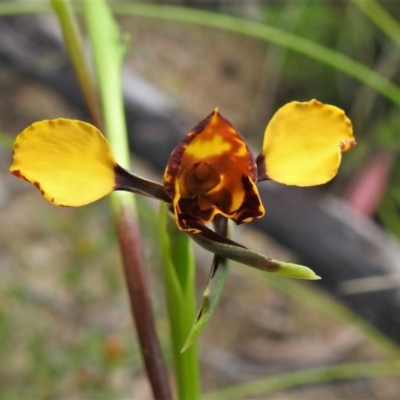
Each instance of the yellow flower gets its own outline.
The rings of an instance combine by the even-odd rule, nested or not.
[[[164,173],[164,186],[132,175],[117,164],[109,144],[99,130],[90,124],[76,120],[60,119],[37,122],[24,130],[15,140],[13,161],[10,170],[13,174],[34,184],[48,200],[57,205],[80,206],[97,200],[114,190],[126,190],[154,197],[172,204],[179,228],[193,234],[200,230],[192,226],[212,222],[216,214],[231,219],[237,223],[248,222],[263,216],[265,211],[260,199],[256,183],[261,180],[269,179],[289,185],[307,186],[325,183],[336,175],[341,159],[341,153],[355,145],[351,123],[342,110],[330,105],[325,105],[315,100],[304,103],[290,102],[277,111],[266,128],[262,151],[256,160],[241,136],[225,118],[216,109],[185,136],[172,153]]]

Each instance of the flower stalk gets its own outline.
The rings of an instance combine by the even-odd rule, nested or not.
[[[80,33],[72,11],[72,7],[69,1],[61,0],[53,0],[52,4],[59,18],[67,45],[82,89],[90,111],[93,123],[99,127],[104,123],[104,129],[114,152],[125,166],[129,165],[129,153],[121,87],[120,72],[124,48],[123,44],[119,40],[119,32],[105,1],[98,2],[84,1],[83,6],[83,13],[88,31],[96,69],[102,108],[102,121],[98,111],[97,94],[84,52]],[[147,280],[145,263],[137,220],[136,205],[134,197],[120,192],[116,192],[111,196],[117,233],[122,257],[125,279],[128,291],[132,316],[135,323],[144,362],[154,397],[158,399],[172,399],[172,394],[167,371],[164,364],[155,328]]]
[[[53,9],[57,15],[62,31],[64,37],[64,41],[68,49],[75,71],[78,81],[86,102],[92,123],[100,129],[102,129],[101,118],[97,90],[94,79],[89,67],[89,62],[86,56],[82,36],[76,19],[74,16],[73,6],[69,0],[51,0],[51,4]]]

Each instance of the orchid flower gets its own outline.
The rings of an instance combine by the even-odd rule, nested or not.
[[[270,121],[266,129],[261,153],[255,158],[241,135],[218,110],[214,110],[187,134],[172,152],[165,170],[163,185],[139,177],[122,168],[115,159],[111,147],[101,132],[94,126],[85,122],[62,118],[37,122],[28,127],[16,138],[12,163],[10,170],[14,175],[35,185],[45,198],[56,205],[69,206],[82,206],[95,201],[115,190],[126,190],[155,198],[170,203],[178,228],[192,235],[204,235],[212,241],[244,247],[209,231],[205,224],[215,221],[216,217],[234,220],[236,224],[245,223],[264,216],[265,210],[258,192],[257,183],[264,180],[272,180],[286,185],[311,186],[326,183],[336,175],[341,161],[341,154],[355,145],[351,122],[342,110],[334,106],[312,100],[308,102],[290,102],[278,110]]]

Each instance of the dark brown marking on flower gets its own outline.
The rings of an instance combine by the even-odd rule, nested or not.
[[[41,189],[41,186],[39,182],[35,181],[33,183],[34,185],[41,193],[43,195],[45,194],[44,190]]]
[[[214,109],[213,111],[197,124],[191,131],[192,132],[196,135],[204,131],[207,126],[210,122],[212,118],[216,113],[216,112]],[[218,115],[220,115],[219,112]]]
[[[193,223],[204,224],[211,221],[216,210],[214,206],[208,208],[204,210],[201,210],[196,200],[190,199],[180,198],[176,205],[175,213],[178,227],[186,232],[194,234],[199,232],[198,229],[193,228]]]
[[[193,198],[205,194],[214,188],[221,182],[221,178],[218,172],[211,164],[203,162],[199,162],[192,165],[192,166],[188,171],[184,171],[179,181],[181,187],[180,191],[182,197],[186,197]]]
[[[205,196],[217,209],[221,210],[224,214],[232,216],[235,211],[236,210],[231,210],[233,202],[232,194],[229,190],[229,188],[222,187],[220,188],[219,188],[217,192]]]
[[[246,194],[243,202],[241,206],[238,210],[233,220],[238,224],[245,222],[249,222],[254,219],[260,218],[264,216],[265,212],[258,194],[255,190],[253,184],[248,176],[243,175],[242,178],[243,188]]]
[[[257,157],[256,162],[258,175],[257,173],[257,182],[258,182],[266,180],[270,180],[270,179],[267,174],[266,168],[265,157],[261,154]]]
[[[342,153],[343,153],[349,150],[355,146],[357,144],[355,140],[344,140],[339,143],[340,151]]]
[[[186,145],[192,140],[192,136],[195,134],[192,130],[191,132],[184,137],[184,138],[173,151],[170,156],[164,176],[164,186],[165,190],[170,197],[173,198],[175,193],[175,181],[181,165],[183,155],[185,151]]]
[[[15,169],[17,170],[12,170],[11,173],[18,178],[21,179],[25,180],[25,181],[29,182],[29,180],[21,173],[19,169]]]

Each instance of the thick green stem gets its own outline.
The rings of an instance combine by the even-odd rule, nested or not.
[[[131,193],[115,192],[112,196],[113,206],[117,229],[123,261],[131,308],[135,322],[144,362],[155,399],[171,399],[172,395],[167,371],[163,361],[161,352],[156,333],[146,275],[146,267],[137,222],[136,201]],[[113,19],[105,0],[90,1],[86,0],[83,4],[83,11],[93,53],[99,86],[104,122],[104,129],[114,151],[116,158],[121,165],[128,167],[130,163],[130,156],[128,144],[121,84],[121,65],[125,47],[121,40],[119,30]]]
[[[186,399],[195,400],[200,398],[200,387],[197,343],[182,353],[182,349],[196,316],[195,264],[189,237],[178,229],[175,222],[171,217],[167,204],[162,202],[160,212],[160,238],[162,254],[162,262],[166,296],[171,332],[172,347],[173,351],[179,399]]]
[[[107,3],[103,0],[92,1],[88,0],[83,1],[83,11],[90,40],[96,69],[104,124],[104,130],[112,146],[116,158],[121,166],[129,169],[130,161],[130,157],[124,111],[124,103],[121,84],[121,67],[123,58],[126,48],[126,44],[122,41],[119,29],[109,13],[109,11],[104,5]],[[130,194],[128,198],[134,198]]]

